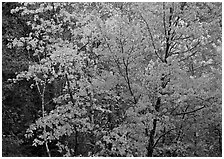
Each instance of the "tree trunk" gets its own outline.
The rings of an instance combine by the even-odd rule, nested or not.
[[[154,143],[154,138],[156,129],[157,119],[153,119],[153,128],[150,132],[148,144],[147,151],[147,157],[153,157]]]

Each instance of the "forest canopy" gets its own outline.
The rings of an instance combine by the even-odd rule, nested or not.
[[[222,156],[222,121],[221,117],[222,93],[222,47],[222,3],[200,2],[144,2],[140,3],[128,2],[68,2],[64,3],[48,2],[16,3],[2,2],[2,9],[2,156],[26,157],[58,157],[62,156],[111,157],[215,157]]]

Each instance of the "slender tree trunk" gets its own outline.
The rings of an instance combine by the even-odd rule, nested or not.
[[[43,89],[43,90],[41,93],[40,87],[37,81],[36,80],[36,85],[39,93],[41,97],[41,101],[42,111],[42,116],[44,119],[45,115],[45,94],[46,84],[46,80],[45,78]],[[46,150],[49,158],[50,156],[51,158],[51,154],[49,149],[48,144],[47,138],[44,138]],[[44,125],[44,128],[43,133],[46,134],[46,125]]]
[[[147,149],[147,157],[153,157],[154,143],[154,139],[156,128],[157,123],[157,119],[153,119],[153,129],[150,131],[148,144]]]
[[[46,141],[45,140],[45,145],[48,155],[48,157],[51,157],[51,154],[48,146],[48,142]]]
[[[70,99],[73,105],[74,107],[75,105],[75,100],[74,100],[71,88],[69,78],[68,80],[68,76],[66,73],[65,76],[67,83],[68,88],[68,92],[70,96]],[[74,142],[75,146],[74,151],[74,156],[77,156],[78,144],[78,132],[76,124],[74,127],[75,133],[75,144]],[[74,118],[76,118],[77,117],[75,113]]]
[[[74,152],[74,156],[75,156],[79,155],[77,154],[78,150],[78,132],[76,126],[75,128],[75,145]]]

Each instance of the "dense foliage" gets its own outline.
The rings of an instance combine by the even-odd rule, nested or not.
[[[188,3],[184,2],[168,3],[123,3],[119,2],[109,3],[58,3],[49,2],[45,3],[3,3],[3,80],[3,142],[3,156],[124,156],[150,157],[155,156],[221,156],[222,152],[221,107],[221,49],[222,9],[221,3]]]

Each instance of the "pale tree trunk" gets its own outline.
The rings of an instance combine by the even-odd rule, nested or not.
[[[45,78],[43,89],[43,90],[41,93],[40,87],[37,81],[36,80],[36,85],[39,93],[41,97],[41,101],[42,111],[42,116],[44,119],[45,115],[45,96],[46,84],[46,80]],[[47,138],[44,138],[45,145],[48,156],[49,157],[51,157],[51,154],[49,149],[48,144]],[[44,127],[43,133],[46,134],[46,125],[44,125],[44,126],[43,129]]]

